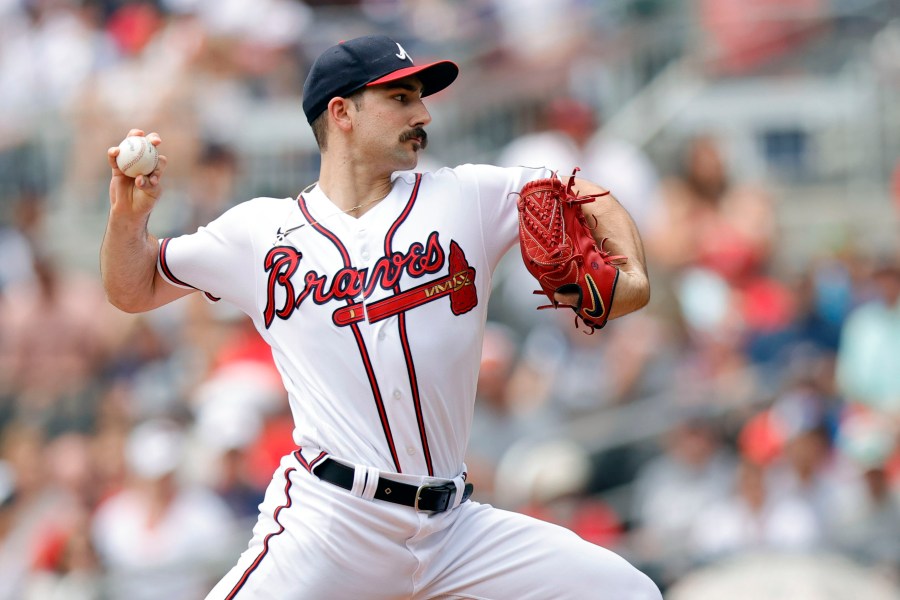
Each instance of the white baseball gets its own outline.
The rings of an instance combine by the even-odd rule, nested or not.
[[[119,168],[126,176],[134,178],[140,175],[147,175],[157,168],[159,159],[158,150],[145,136],[128,136],[119,145],[119,153],[116,160]]]

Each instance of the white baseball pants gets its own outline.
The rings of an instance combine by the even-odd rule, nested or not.
[[[411,507],[358,497],[335,485],[319,480],[293,455],[287,455],[269,485],[251,541],[235,567],[213,588],[206,600],[414,600],[436,599],[547,600],[552,599],[661,600],[662,596],[651,580],[615,553],[585,541],[565,528],[473,501],[439,514],[420,513]],[[402,476],[404,481],[422,483],[425,478]]]

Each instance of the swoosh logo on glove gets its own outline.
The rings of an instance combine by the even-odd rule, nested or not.
[[[592,277],[587,273],[585,277],[591,297],[592,305],[590,309],[585,308],[583,311],[585,314],[593,319],[598,319],[602,318],[606,311],[603,301],[598,288]]]

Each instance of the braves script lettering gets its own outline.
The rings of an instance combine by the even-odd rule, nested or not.
[[[445,263],[445,254],[440,245],[437,232],[432,232],[424,245],[419,242],[412,243],[406,252],[394,252],[379,259],[371,270],[344,267],[329,277],[312,270],[306,272],[302,279],[302,288],[297,289],[293,277],[298,270],[303,257],[303,253],[291,246],[276,246],[269,251],[263,265],[268,275],[266,305],[264,311],[265,327],[269,327],[276,317],[286,321],[309,296],[317,304],[324,304],[330,301],[352,299],[360,296],[369,297],[377,286],[383,289],[393,289],[404,272],[414,279],[440,271]],[[280,307],[276,306],[276,292],[280,287],[284,292],[284,302]]]

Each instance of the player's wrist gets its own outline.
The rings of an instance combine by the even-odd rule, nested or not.
[[[118,208],[114,206],[110,211],[107,228],[109,232],[114,233],[126,239],[140,239],[149,237],[148,227],[151,210],[135,210],[131,208]]]

